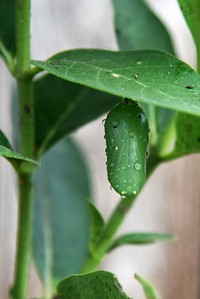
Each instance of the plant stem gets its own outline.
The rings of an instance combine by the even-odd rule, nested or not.
[[[95,269],[99,264],[108,250],[111,244],[112,240],[112,238],[116,232],[123,221],[127,213],[133,204],[136,198],[136,196],[132,196],[134,197],[124,198],[122,199],[112,214],[108,222],[99,239],[99,241],[96,247],[98,247],[96,249],[95,256],[89,256],[89,257],[81,271],[81,273],[86,273],[95,270]]]
[[[15,283],[12,289],[11,294],[14,299],[27,299],[27,287],[29,279],[29,268],[31,256],[31,237],[32,215],[32,175],[28,174],[20,175],[19,184],[20,188],[19,189],[19,203],[18,212],[19,210],[18,219],[18,234],[17,247],[15,271]]]
[[[151,128],[150,135],[150,144],[153,148],[157,143],[158,137],[157,127],[156,114],[156,107],[152,105],[147,106],[149,107],[149,123]]]
[[[96,268],[100,263],[107,252],[108,252],[113,240],[113,238],[115,234],[124,220],[128,212],[133,205],[139,193],[136,195],[132,196],[128,198],[122,198],[121,200],[113,212],[104,229],[99,238],[99,241],[97,242],[95,255],[89,255],[89,256],[80,272],[81,273],[85,273],[90,272],[95,270]],[[161,161],[159,159],[153,158],[147,168],[147,177],[149,177]]]
[[[34,158],[34,126],[33,95],[32,80],[28,73],[30,73],[31,68],[30,61],[30,14],[31,0],[16,0],[16,44],[17,48],[16,55],[16,66],[14,74],[15,74],[17,81],[19,104],[20,132],[20,152],[30,158]],[[19,182],[19,195],[18,218],[18,227],[17,244],[14,287],[12,289],[11,294],[13,299],[27,299],[27,293],[29,278],[29,272],[31,256],[32,223],[32,187],[33,167],[27,163],[22,162],[18,170]]]
[[[17,0],[16,3],[16,56],[16,73],[19,77],[24,75],[30,68],[30,18],[31,4],[31,0]]]

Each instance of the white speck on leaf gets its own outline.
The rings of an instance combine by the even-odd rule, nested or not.
[[[116,78],[119,78],[120,76],[120,74],[113,73],[112,76]]]

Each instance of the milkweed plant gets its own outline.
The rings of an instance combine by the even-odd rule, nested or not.
[[[200,67],[200,1],[192,0],[179,0],[178,2],[194,40],[197,56],[197,71],[193,69],[177,57],[168,31],[143,0],[112,0],[114,25],[119,51],[111,51],[100,49],[73,49],[57,53],[45,61],[35,60],[30,54],[30,39],[31,0],[0,0],[0,55],[16,83],[14,89],[12,102],[13,124],[13,140],[9,140],[1,129],[0,134],[0,155],[9,161],[17,174],[18,182],[18,218],[16,255],[14,279],[8,291],[12,299],[28,299],[30,261],[34,262],[43,287],[42,299],[103,299],[122,299],[127,298],[114,274],[101,270],[96,270],[107,253],[122,245],[149,244],[158,241],[170,241],[174,239],[173,234],[134,232],[117,237],[116,233],[151,174],[161,162],[165,162],[200,151]],[[106,222],[91,199],[87,167],[78,146],[71,137],[70,133],[105,113],[108,113],[104,122],[108,182],[121,199]],[[147,280],[136,273],[135,278],[143,288],[146,299],[160,299],[157,289]]]

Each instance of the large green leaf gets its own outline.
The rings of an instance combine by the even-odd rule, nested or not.
[[[48,75],[35,82],[35,114],[36,136],[36,147],[40,154],[41,154],[66,134],[71,132],[90,121],[96,118],[110,109],[120,100],[117,97],[86,87],[63,80],[54,76]]]
[[[196,41],[197,46],[199,46],[199,37],[200,19],[200,1],[198,0],[178,0],[179,4],[187,23],[190,30],[193,36],[195,43]]]
[[[112,273],[104,271],[98,271],[82,275],[74,275],[62,281],[58,286],[58,294],[60,299],[129,299],[126,294],[122,292],[122,288],[116,278]]]
[[[166,242],[173,241],[175,238],[175,236],[171,234],[157,233],[147,233],[140,232],[136,233],[132,233],[120,236],[115,240],[113,242],[110,247],[110,250],[114,250],[113,249],[123,245],[144,245],[151,244],[159,242]]]
[[[35,193],[34,224],[33,255],[39,272],[44,282],[52,286],[61,279],[73,273],[77,273],[83,265],[88,254],[89,226],[89,212],[87,199],[90,195],[87,169],[80,151],[71,139],[65,138],[45,154],[41,161],[42,167],[36,172],[35,181]]]
[[[151,282],[136,274],[135,277],[140,283],[143,287],[144,292],[146,297],[146,299],[160,299],[160,296],[158,292],[154,286]]]
[[[118,43],[121,50],[130,50],[153,49],[157,49],[164,50],[168,52],[173,53],[173,47],[169,35],[167,31],[161,22],[153,13],[145,3],[144,1],[132,0],[112,0],[113,5],[114,9],[115,19],[115,29]]]
[[[181,111],[196,115],[200,115],[200,76],[186,64],[180,61],[176,58],[164,52],[151,50],[147,51],[125,51],[118,52],[99,50],[82,49],[84,50],[74,50],[63,52],[54,56],[46,61],[33,61],[33,64],[63,79],[84,85],[116,95],[129,98],[133,98],[138,101],[158,106]]]
[[[3,56],[5,59],[4,54],[5,54],[4,47],[5,49],[13,54],[15,53],[15,0],[0,0],[0,56]]]

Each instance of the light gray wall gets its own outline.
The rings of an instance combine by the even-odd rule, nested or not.
[[[118,277],[125,290],[131,298],[140,299],[144,298],[141,288],[133,278],[134,273],[140,274],[152,280],[159,288],[163,299],[181,299],[195,298],[197,283],[197,274],[199,263],[199,208],[200,186],[199,182],[200,172],[200,155],[182,159],[160,166],[152,176],[134,207],[129,214],[125,222],[120,229],[120,233],[135,230],[173,232],[179,234],[179,241],[173,244],[162,244],[143,247],[127,247],[116,250],[105,259],[101,266],[107,270],[113,271]],[[110,0],[34,0],[32,16],[32,56],[36,59],[44,59],[61,50],[79,47],[90,47],[112,49],[116,49],[116,44],[112,22],[112,12]],[[7,299],[6,291],[12,280],[14,262],[17,209],[13,173],[8,163],[1,158],[0,160],[0,260],[3,267],[0,271],[0,298]],[[102,117],[77,131],[74,135],[81,145],[93,172],[94,194],[98,207],[107,218],[118,200],[115,192],[110,190],[106,177],[103,130]],[[182,59],[194,66],[195,62],[194,56],[195,52],[191,37],[185,25],[177,4],[176,0],[149,0],[152,4],[155,11],[160,14],[170,30],[174,40],[178,42],[177,49]],[[7,88],[11,85],[11,79],[4,66],[0,62],[0,101],[1,105],[0,114],[0,127],[10,136],[9,93]],[[32,297],[40,295],[40,285],[36,273],[32,270],[30,292]]]

